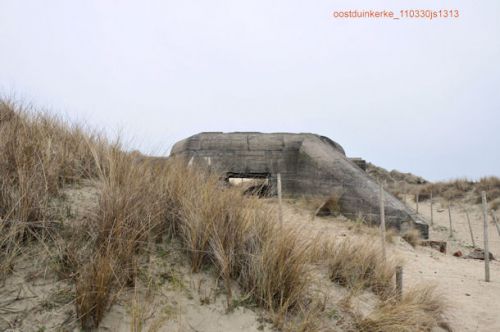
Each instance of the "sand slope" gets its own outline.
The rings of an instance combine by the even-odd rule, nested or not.
[[[449,305],[450,326],[456,331],[500,331],[500,262],[496,260],[490,263],[491,282],[485,283],[484,278],[485,272],[484,261],[459,258],[451,255],[459,250],[465,255],[472,250],[470,234],[465,213],[459,206],[452,206],[453,238],[449,239],[449,224],[448,211],[444,204],[436,203],[434,207],[434,227],[430,227],[430,239],[448,241],[448,252],[444,254],[427,247],[421,247],[413,248],[399,238],[394,244],[388,246],[389,251],[404,258],[405,262],[403,281],[404,287],[411,287],[419,283],[436,283],[439,290],[446,299]],[[311,210],[306,211],[290,201],[285,207],[285,220],[290,223],[307,224],[309,228],[324,234],[331,233],[332,237],[342,237],[348,235],[353,235],[353,223],[342,217],[316,217],[312,220]],[[481,207],[477,205],[466,205],[469,212],[475,240],[477,246],[483,248],[483,227]],[[498,259],[500,254],[500,238],[494,225],[490,222],[489,227],[490,250]],[[430,219],[430,203],[420,203],[419,212]]]
[[[150,259],[141,263],[141,272],[134,288],[124,289],[116,299],[99,327],[100,331],[195,331],[204,332],[227,331],[271,331],[273,327],[267,322],[266,313],[254,306],[234,287],[233,309],[228,312],[224,290],[211,271],[194,274],[190,273],[184,257],[176,252],[172,243],[164,243]],[[430,248],[422,247],[413,248],[397,236],[388,247],[389,251],[404,258],[404,289],[420,283],[435,283],[449,304],[449,323],[455,331],[500,331],[500,262],[491,261],[491,283],[484,282],[484,262],[453,257],[452,253],[459,250],[466,254],[471,250],[471,242],[465,215],[457,205],[451,209],[454,222],[453,239],[449,239],[449,250],[446,255]],[[79,330],[74,305],[74,287],[70,280],[60,280],[52,269],[53,259],[43,245],[31,245],[17,261],[13,273],[0,288],[0,331],[20,331]],[[353,227],[353,223],[342,217],[312,217],[312,209],[291,200],[286,200],[284,206],[285,223],[301,226],[305,237],[321,235],[336,238],[371,236],[373,241],[378,241],[376,229]],[[337,308],[348,291],[328,281],[325,270],[317,269],[311,289],[325,296],[325,315],[319,325],[321,331],[343,331],[349,324],[349,317]],[[431,239],[448,240],[449,232],[448,212],[439,204],[435,204],[435,225],[430,230]],[[354,308],[363,315],[368,315],[377,303],[377,298],[368,291],[353,298]],[[482,216],[479,206],[467,206],[470,212],[475,239],[478,246],[482,246]],[[78,201],[75,214],[80,214],[79,209],[85,210],[86,201],[95,196],[95,192],[82,188],[67,193]],[[500,238],[493,224],[489,224],[490,248],[495,256],[500,256]],[[420,210],[427,218],[430,214],[429,203],[420,203]],[[268,204],[276,205],[276,199],[267,199]]]

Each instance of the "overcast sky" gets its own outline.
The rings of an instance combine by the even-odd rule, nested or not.
[[[0,92],[5,96],[15,96],[113,134],[120,130],[127,140],[134,139],[130,146],[148,153],[167,154],[175,141],[202,131],[312,132],[328,136],[342,145],[349,156],[361,157],[386,168],[412,172],[432,180],[467,176],[473,179],[486,175],[500,175],[500,0],[401,1],[293,0],[211,1],[134,1],[76,0],[46,1],[0,0]],[[460,9],[460,18],[451,20],[340,20],[329,17],[332,10],[353,9],[387,9],[396,11],[412,8]]]

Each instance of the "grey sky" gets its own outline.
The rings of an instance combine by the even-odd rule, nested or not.
[[[498,0],[409,1],[263,0],[241,1],[103,1],[44,1],[0,0],[0,93],[18,97],[113,133],[120,129],[127,139],[135,138],[132,145],[146,152],[166,153],[175,141],[201,131],[280,131],[321,133],[340,143],[350,156],[359,156],[386,168],[412,172],[433,180],[465,176],[475,178],[485,175],[500,175],[500,4]],[[339,20],[328,17],[333,9],[408,9],[413,8],[460,9],[461,18],[454,20]]]

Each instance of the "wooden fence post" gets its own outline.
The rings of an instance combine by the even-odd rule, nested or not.
[[[278,193],[279,211],[279,220],[281,229],[283,229],[283,219],[282,200],[282,190],[281,175],[279,172],[277,175],[277,189]]]
[[[475,242],[471,225],[470,217],[467,209],[462,206],[462,209],[465,211],[467,220],[470,233],[472,244],[474,248],[476,247]]]
[[[419,210],[419,193],[417,192],[415,196],[416,204],[416,211],[418,214]]]
[[[485,281],[488,282],[490,281],[489,257],[488,233],[487,210],[487,205],[486,194],[483,190],[481,194],[482,196],[483,217],[484,221],[484,250],[485,272]]]
[[[396,292],[398,297],[398,301],[402,299],[403,281],[403,270],[402,266],[397,266],[396,269]]]
[[[450,233],[449,237],[452,238],[453,238],[453,230],[452,225],[451,208],[451,203],[448,202],[449,221],[449,225]]]
[[[379,186],[379,196],[380,202],[379,200],[380,206],[380,226],[382,245],[382,253],[384,261],[386,260],[386,253],[385,242],[386,242],[385,235],[386,237],[385,231],[386,233],[385,224],[385,214],[384,193],[384,189],[382,183],[380,183]]]
[[[403,196],[405,205],[407,202],[407,193],[406,182],[403,182],[403,191],[404,195]]]
[[[430,197],[430,206],[431,222],[431,226],[433,226],[433,193],[431,190]]]

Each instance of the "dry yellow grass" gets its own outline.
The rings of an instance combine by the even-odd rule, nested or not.
[[[388,299],[380,304],[371,314],[364,318],[359,319],[357,323],[358,329],[363,332],[402,332],[429,331],[433,328],[440,325],[445,326],[445,316],[446,304],[443,298],[436,291],[435,286],[423,285],[408,290],[400,301],[395,297]]]
[[[112,144],[49,115],[31,113],[7,101],[0,102],[0,151],[4,157],[0,162],[0,266],[5,273],[27,240],[43,238],[53,214],[50,202],[57,198],[66,184],[92,178],[97,184],[99,195],[97,207],[88,213],[80,224],[71,227],[70,235],[60,232],[50,238],[58,238],[61,243],[55,244],[59,272],[75,282],[77,315],[84,329],[96,328],[120,291],[135,284],[138,260],[155,247],[154,243],[167,236],[178,239],[193,272],[210,266],[224,283],[228,310],[232,303],[232,286],[235,282],[254,303],[268,310],[278,328],[285,328],[288,315],[299,312],[308,319],[302,323],[302,330],[309,330],[316,314],[307,306],[311,301],[308,291],[311,275],[311,264],[328,264],[331,280],[354,290],[368,288],[382,294],[390,292],[392,278],[397,261],[391,258],[383,261],[378,245],[373,242],[350,239],[336,243],[331,240],[324,242],[306,237],[298,225],[279,225],[273,208],[255,198],[243,196],[238,190],[224,187],[219,181],[218,175],[187,167],[184,160],[155,161],[124,152],[119,143]],[[418,302],[426,303],[430,296]]]
[[[34,238],[44,238],[58,216],[50,204],[53,199],[59,197],[60,189],[66,184],[76,182],[96,175],[96,169],[90,146],[101,146],[101,139],[96,135],[89,134],[77,126],[71,126],[58,118],[47,114],[39,113],[8,100],[0,100],[0,179],[0,217],[3,221],[0,225],[0,275],[4,276],[10,269],[11,262],[25,242]]]
[[[114,279],[114,268],[116,266],[109,256],[103,256],[98,255],[91,257],[91,261],[79,268],[79,275],[76,282],[76,312],[79,319],[84,330],[90,330],[97,327],[108,309],[110,304],[110,300]]]
[[[420,184],[407,184],[394,185],[392,188],[392,192],[400,198],[404,194],[408,194],[413,196],[417,194],[419,195],[419,201],[424,201],[430,199],[432,192],[433,198],[442,198],[447,201],[468,200],[477,204],[481,203],[481,191],[485,191],[489,202],[494,201],[500,197],[500,178],[493,176],[480,178],[479,181],[473,181],[466,178],[461,178],[448,181],[444,181],[432,183]]]
[[[177,231],[184,244],[191,263],[192,270],[197,271],[206,265],[213,265],[223,280],[226,288],[228,309],[231,303],[231,281],[236,280],[242,289],[248,293],[256,303],[276,313],[280,319],[304,297],[308,276],[307,265],[310,259],[309,252],[310,243],[302,240],[297,229],[288,227],[281,229],[276,220],[277,213],[257,199],[245,197],[236,189],[222,188],[217,176],[195,175],[203,173],[199,170],[188,170],[177,165],[179,172],[194,172],[189,178],[195,182],[185,181],[185,177],[176,177],[169,181],[180,195],[172,195],[178,202],[174,208],[177,212]],[[172,183],[178,180],[182,183]]]
[[[102,308],[108,307],[114,294],[123,287],[132,285],[137,272],[135,261],[138,254],[147,249],[147,244],[156,240],[152,236],[168,235],[180,238],[193,272],[212,265],[225,284],[228,310],[232,303],[231,282],[235,281],[260,305],[274,312],[277,322],[303,298],[307,284],[308,243],[301,240],[297,229],[291,228],[279,230],[275,215],[257,199],[244,197],[237,189],[223,188],[216,175],[206,174],[201,170],[187,168],[181,161],[172,160],[161,165],[153,165],[147,161],[136,162],[128,155],[112,147],[99,163],[101,189],[98,209],[88,217],[87,231],[94,240],[89,257],[100,257],[82,263],[77,283],[79,312],[82,326],[95,328],[102,317]],[[112,269],[99,268],[93,265],[102,265],[104,260],[112,265]],[[95,288],[103,280],[109,281],[106,287]]]
[[[372,238],[362,239],[358,238],[348,238],[334,245],[331,250],[328,259],[329,274],[332,281],[356,291],[368,288],[372,289],[376,293],[383,295],[392,292],[393,288],[393,284],[392,279],[395,273],[395,267],[402,263],[396,258],[389,256],[384,260],[380,243]]]
[[[124,287],[134,285],[137,272],[137,256],[150,248],[150,244],[162,235],[162,224],[166,222],[166,198],[164,182],[158,180],[163,168],[153,167],[147,162],[137,163],[132,156],[121,151],[118,145],[107,147],[106,152],[101,155],[95,154],[100,186],[99,203],[96,211],[92,211],[82,226],[92,240],[87,250],[87,260],[79,261],[76,281],[77,295],[77,312],[84,328],[96,328],[101,320],[104,309],[108,307],[113,296]]]
[[[296,306],[304,298],[310,277],[308,265],[311,260],[309,249],[313,246],[311,242],[302,240],[299,229],[286,227],[282,229],[275,224],[274,227],[267,230],[263,235],[263,241],[255,246],[252,251],[246,254],[247,260],[241,275],[242,285],[246,291],[252,291],[255,301],[280,316],[285,315],[288,311]],[[251,241],[259,241],[258,237]]]

